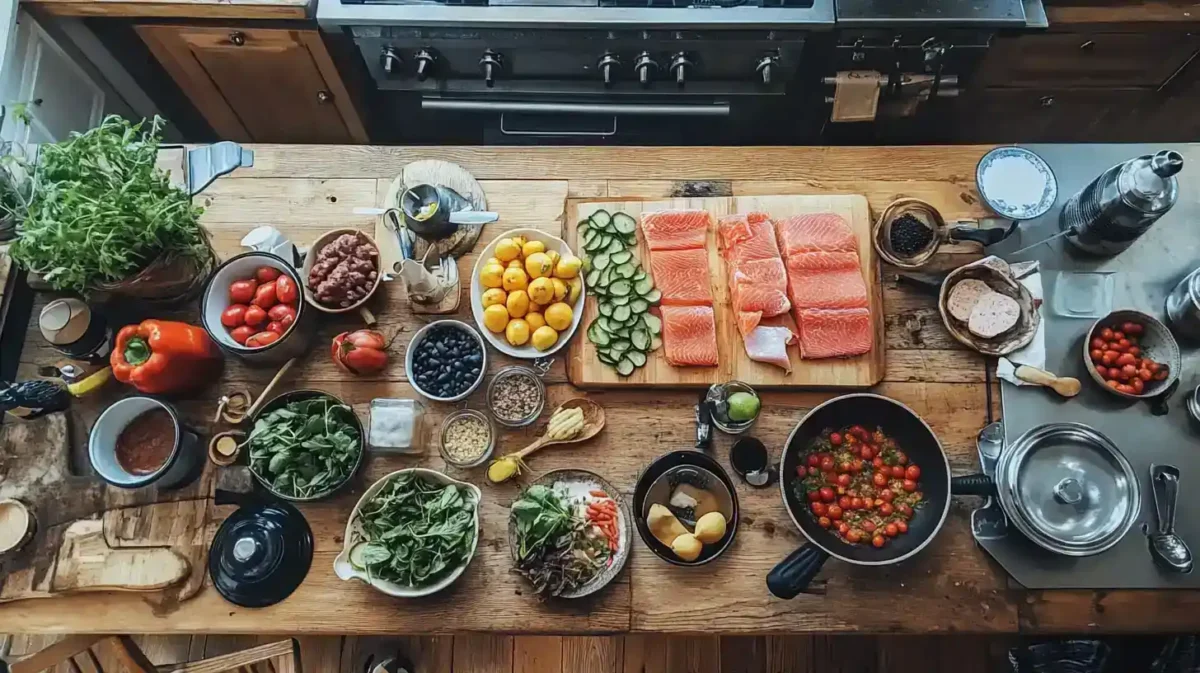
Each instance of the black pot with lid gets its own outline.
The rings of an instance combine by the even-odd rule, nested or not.
[[[250,496],[217,490],[216,504],[240,504],[240,508],[225,520],[217,532],[209,552],[208,562],[209,574],[217,590],[226,600],[243,607],[265,607],[283,601],[302,583],[310,567],[313,553],[313,538],[311,529],[299,510],[285,502],[265,502]]]

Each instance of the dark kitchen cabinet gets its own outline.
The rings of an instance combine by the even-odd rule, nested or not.
[[[257,28],[143,24],[134,28],[153,54],[220,137],[241,142],[308,143],[365,143],[369,140],[358,110],[317,29]]]
[[[1143,87],[1159,87],[1193,57],[1200,45],[1197,37],[1185,32],[1116,33],[1070,32],[1066,33],[1043,33],[995,37],[974,82],[975,86],[1032,88]]]
[[[1020,142],[1130,142],[1147,139],[1144,119],[1151,115],[1160,103],[1159,97],[1151,90],[1133,88],[1100,90],[1078,89],[987,89],[968,92],[957,100],[952,125],[952,142],[1013,143]]]

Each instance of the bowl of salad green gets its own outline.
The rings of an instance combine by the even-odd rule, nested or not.
[[[318,390],[297,390],[281,394],[266,404],[252,419],[252,428],[245,443],[252,475],[272,494],[285,500],[305,502],[326,498],[350,482],[362,463],[365,434],[361,422],[351,407],[333,395]]]
[[[408,468],[388,474],[367,489],[351,513],[344,536],[344,549],[334,561],[335,574],[343,580],[357,579],[388,595],[396,597],[418,597],[433,594],[447,587],[460,577],[475,554],[479,538],[479,504],[482,493],[475,485],[453,479],[438,471],[421,468]]]

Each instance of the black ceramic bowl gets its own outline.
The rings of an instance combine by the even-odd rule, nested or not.
[[[638,532],[646,546],[660,558],[674,565],[685,566],[697,566],[706,564],[719,556],[732,544],[739,523],[740,511],[737,494],[733,483],[723,468],[707,454],[694,450],[677,450],[659,456],[640,474],[635,486],[632,503],[632,511]],[[649,496],[657,481],[662,489],[660,478],[670,472],[677,474],[689,472],[678,468],[700,468],[692,473],[709,474],[716,478],[716,483],[703,484],[721,501],[727,496],[732,510],[727,519],[726,535],[715,544],[706,544],[696,561],[683,561],[670,548],[658,541],[650,531],[646,523],[646,515],[651,504],[660,500]]]

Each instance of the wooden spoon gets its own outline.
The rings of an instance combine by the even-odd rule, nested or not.
[[[1061,396],[1069,398],[1078,395],[1081,390],[1081,385],[1078,379],[1071,377],[1059,377],[1052,373],[1028,365],[1021,365],[1016,368],[1014,373],[1017,378],[1028,383],[1049,387]]]
[[[546,446],[558,444],[575,443],[589,440],[598,434],[605,425],[605,412],[601,406],[587,398],[575,398],[565,402],[556,409],[555,414],[560,409],[581,408],[584,415],[584,425],[580,433],[571,439],[561,440],[552,440],[544,434],[522,450],[508,456],[521,459]]]

